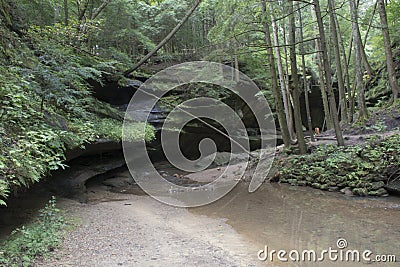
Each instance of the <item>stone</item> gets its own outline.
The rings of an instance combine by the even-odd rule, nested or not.
[[[328,184],[322,184],[320,187],[321,190],[327,190],[328,188]]]
[[[346,187],[340,190],[340,192],[344,194],[349,196],[353,196],[354,195],[353,192],[350,187]]]
[[[368,196],[368,190],[365,188],[355,188],[354,187],[353,192],[355,195],[364,196]]]
[[[315,188],[320,189],[321,188],[321,184],[317,183],[312,183],[312,185],[311,186]]]
[[[332,186],[328,188],[328,191],[332,192],[336,192],[339,191],[339,187],[335,186]]]
[[[372,191],[377,190],[383,187],[386,184],[382,181],[378,181],[380,182],[374,182],[370,183],[369,187],[370,191],[371,189]]]
[[[380,197],[387,196],[389,195],[387,191],[388,190],[386,190],[383,188],[379,188],[378,190],[374,191],[369,191],[368,195],[369,194],[371,196],[376,196]]]
[[[297,179],[287,179],[287,182],[292,185],[297,185],[298,183]]]

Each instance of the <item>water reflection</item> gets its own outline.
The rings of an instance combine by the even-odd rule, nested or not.
[[[348,249],[356,249],[363,251],[367,249],[380,254],[395,254],[398,261],[400,257],[400,198],[393,197],[387,198],[361,198],[349,197],[335,193],[325,192],[305,187],[294,187],[278,184],[267,184],[251,195],[247,191],[247,185],[242,183],[236,187],[233,191],[222,199],[207,206],[191,209],[192,212],[203,214],[213,217],[222,217],[240,233],[244,235],[261,249],[266,245],[271,249],[279,250],[283,249],[289,251],[295,249],[299,250],[312,249],[319,251],[330,248],[337,249],[336,242],[339,238],[345,238],[348,243]],[[299,266],[348,266],[348,264],[323,262],[324,263],[300,263]],[[384,266],[398,266],[398,262],[384,264]],[[360,262],[350,266],[361,266]],[[281,266],[288,266],[287,262]],[[368,266],[375,266],[375,264],[368,264]]]

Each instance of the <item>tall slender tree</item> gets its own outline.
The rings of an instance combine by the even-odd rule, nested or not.
[[[64,22],[65,26],[68,26],[69,24],[69,13],[68,0],[64,0]]]
[[[282,63],[280,46],[279,42],[278,29],[277,24],[275,20],[273,2],[268,0],[269,4],[269,8],[271,19],[272,29],[273,35],[273,39],[275,54],[276,61],[278,69],[279,80],[281,91],[284,107],[290,138],[291,140],[295,139],[293,120],[290,100],[287,93],[288,92],[286,79]]]
[[[344,141],[338,117],[336,103],[335,98],[332,87],[332,78],[330,66],[330,62],[328,58],[326,42],[324,26],[323,24],[319,0],[313,0],[315,11],[316,18],[318,26],[320,43],[321,45],[321,50],[322,58],[324,66],[324,70],[326,85],[326,89],[328,97],[329,103],[330,113],[333,123],[337,142],[339,146],[344,146]]]
[[[297,6],[299,21],[299,47],[301,56],[302,66],[303,86],[305,102],[307,120],[308,128],[311,140],[311,141],[315,141],[313,128],[312,126],[312,122],[310,109],[309,96],[309,88],[307,78],[306,68],[305,57],[305,52],[303,40],[304,40],[303,27],[303,21],[299,2],[297,2]]]
[[[398,98],[400,90],[399,87],[396,76],[395,68],[393,60],[393,56],[391,47],[391,43],[389,34],[389,30],[388,26],[387,19],[385,4],[383,0],[377,0],[379,13],[380,17],[382,32],[384,43],[386,59],[387,66],[387,70],[389,81],[390,86],[392,91],[393,99],[394,101]]]
[[[341,119],[344,123],[348,123],[347,104],[344,82],[340,52],[339,47],[338,34],[336,25],[335,12],[335,7],[334,0],[328,0],[328,6],[330,18],[331,34],[332,40],[333,40],[332,44],[335,56],[336,69],[337,83],[338,81],[339,97],[340,105]]]
[[[326,84],[325,79],[325,75],[323,71],[324,68],[322,59],[321,54],[321,50],[320,39],[316,38],[318,39],[315,39],[315,45],[316,57],[318,68],[319,81],[319,85],[321,92],[322,101],[323,105],[325,122],[326,122],[326,127],[328,130],[333,129],[333,123],[332,118],[330,114],[330,110],[329,105],[325,84]],[[315,8],[314,10],[312,5],[311,8],[311,13],[312,19],[315,19]],[[318,27],[314,24],[313,28],[315,32],[318,32]]]
[[[353,101],[352,102],[351,86],[350,81],[349,66],[346,52],[343,40],[342,35],[338,21],[337,16],[335,16],[335,26],[336,26],[339,45],[340,52],[343,58],[342,62],[344,74],[345,84],[345,93],[347,94],[349,106],[347,107],[349,108],[347,114],[348,114],[348,118],[347,120],[348,122],[352,122],[353,118],[352,108],[351,110],[350,106]]]
[[[358,23],[358,11],[356,5],[355,0],[349,0],[351,17],[352,25],[352,35],[354,51],[354,65],[356,81],[358,99],[357,104],[359,115],[359,120],[365,119],[368,115],[365,99],[365,85],[363,79],[363,75],[361,67],[362,61],[362,46],[360,42],[361,38]]]
[[[291,69],[291,78],[292,82],[291,87],[291,93],[293,100],[294,115],[295,125],[297,140],[299,147],[300,154],[306,154],[307,150],[304,138],[302,119],[301,117],[300,100],[301,89],[300,89],[298,73],[296,54],[296,34],[295,15],[293,5],[293,1],[289,0],[287,2],[289,17],[289,49]]]
[[[262,0],[261,3],[262,5],[263,25],[265,37],[265,42],[267,47],[268,61],[269,68],[270,72],[272,90],[274,95],[277,112],[278,119],[282,135],[282,137],[285,147],[291,147],[291,141],[286,120],[282,98],[281,92],[278,88],[276,68],[275,63],[272,44],[270,31],[269,26],[267,22],[267,15],[266,0]]]

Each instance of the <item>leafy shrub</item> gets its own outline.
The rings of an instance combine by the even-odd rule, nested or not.
[[[27,226],[23,226],[14,230],[7,240],[0,242],[0,266],[32,266],[35,259],[40,256],[45,256],[59,246],[62,238],[62,233],[66,226],[66,221],[61,212],[56,206],[56,200],[53,196],[48,204],[39,212],[39,217],[37,221],[35,221]]]
[[[102,77],[109,71],[114,71],[115,61],[108,61],[78,53],[72,48],[60,41],[69,34],[61,31],[60,24],[53,27],[40,27],[34,26],[28,31],[26,38],[31,42],[30,47],[15,48],[14,56],[21,52],[30,62],[24,62],[15,57],[9,62],[10,66],[0,66],[0,197],[0,205],[5,205],[5,199],[13,190],[19,187],[28,187],[53,171],[64,167],[65,153],[66,149],[84,148],[86,144],[98,138],[121,140],[122,136],[122,115],[115,109],[91,96],[91,88],[88,81],[96,81],[101,83]],[[132,140],[138,140],[142,138],[149,140],[153,138],[152,128],[146,126],[146,131],[142,132],[138,131],[133,132]],[[143,129],[142,125],[138,124],[138,128]]]

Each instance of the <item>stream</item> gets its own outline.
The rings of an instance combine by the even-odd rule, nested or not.
[[[344,238],[348,243],[347,249],[370,250],[375,254],[396,255],[398,260],[400,248],[400,197],[374,198],[362,198],[348,196],[337,193],[321,191],[307,187],[296,187],[285,184],[267,183],[262,186],[254,193],[247,193],[247,183],[241,182],[227,195],[218,201],[203,207],[184,209],[171,207],[156,201],[148,196],[133,182],[129,182],[130,176],[127,168],[120,168],[116,170],[89,180],[87,184],[87,203],[79,203],[78,199],[58,198],[59,205],[73,216],[82,219],[82,225],[72,232],[54,259],[38,262],[38,266],[172,266],[186,266],[192,262],[197,262],[196,266],[359,266],[363,263],[347,263],[326,261],[321,265],[317,262],[293,263],[281,262],[276,259],[272,262],[262,262],[257,259],[257,252],[267,246],[271,250],[311,250],[320,251],[329,247],[336,248],[337,239]],[[0,231],[3,237],[14,228],[34,217],[39,207],[45,203],[51,194],[44,186],[40,186],[26,196],[14,200],[6,213],[2,212],[2,223]],[[112,251],[113,243],[120,244],[119,239],[130,240],[130,236],[142,249],[133,249],[126,257],[127,246]],[[156,165],[160,173],[171,176],[177,171],[164,161]],[[368,266],[397,266],[398,263],[364,263]],[[155,257],[151,252],[151,246],[159,248]],[[126,228],[134,231],[118,237]],[[185,254],[189,246],[197,251]],[[158,237],[150,236],[149,230]],[[100,247],[92,251],[95,246]],[[110,258],[109,253],[115,256]]]

